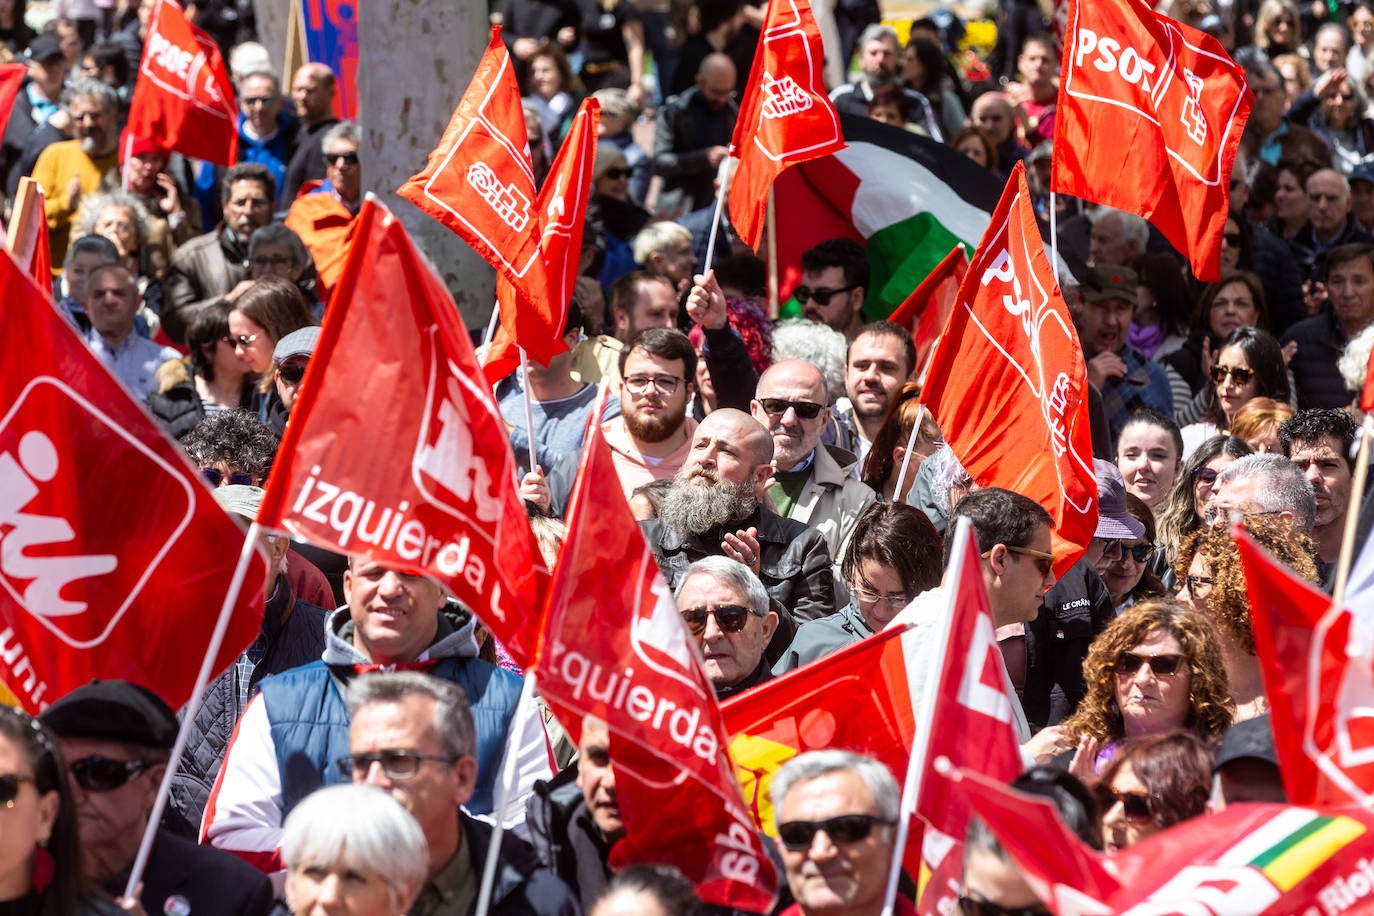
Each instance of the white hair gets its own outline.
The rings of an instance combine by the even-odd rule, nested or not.
[[[745,565],[733,559],[719,555],[709,555],[692,563],[681,578],[674,597],[679,597],[688,582],[695,576],[706,576],[724,583],[743,596],[753,612],[760,617],[766,616],[770,608],[769,596],[760,579]]]
[[[1226,467],[1217,476],[1215,487],[1221,489],[1242,479],[1259,481],[1259,485],[1254,490],[1256,506],[1248,511],[1270,513],[1289,512],[1306,534],[1313,530],[1315,510],[1314,491],[1312,485],[1288,458],[1280,454],[1253,454],[1244,456]]]
[[[292,876],[302,868],[347,868],[378,876],[387,883],[389,894],[398,911],[407,911],[422,887],[428,873],[428,847],[422,830],[412,815],[386,791],[371,785],[342,784],[325,787],[307,796],[285,819],[280,847],[282,858]]]
[[[1374,349],[1374,325],[1370,325],[1349,341],[1343,350],[1337,364],[1342,378],[1349,389],[1357,392],[1361,390],[1365,382],[1371,349]]]
[[[828,749],[803,753],[784,764],[771,780],[770,795],[775,815],[781,812],[785,798],[798,783],[815,779],[837,772],[849,773],[859,778],[872,796],[879,818],[895,823],[899,816],[900,792],[895,779],[885,765],[870,757],[845,750]]]
[[[820,371],[827,387],[827,397],[830,404],[845,391],[845,378],[847,343],[843,334],[822,323],[796,318],[779,323],[772,335],[772,354],[774,363],[789,359],[798,359],[811,363]]]
[[[661,220],[650,223],[635,236],[632,243],[633,258],[637,264],[646,265],[651,255],[665,250],[675,244],[692,245],[692,236],[690,230],[676,222],[665,220]]]
[[[1138,215],[1101,205],[1090,218],[1094,226],[1098,225],[1109,218],[1117,219],[1121,234],[1122,242],[1135,241],[1140,252],[1144,252],[1149,238],[1149,223]]]

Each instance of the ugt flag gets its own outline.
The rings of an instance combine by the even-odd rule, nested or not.
[[[731,141],[731,153],[740,160],[729,191],[730,222],[741,238],[752,248],[758,249],[765,218],[768,191],[779,174],[790,165],[834,153],[845,147],[838,116],[825,89],[822,41],[809,0],[770,0],[761,36]]]
[[[1145,0],[1070,0],[1067,38],[1059,92],[1051,181],[1054,190],[1138,214],[1152,222],[1177,250],[1186,254],[1196,276],[1205,281],[1219,279],[1221,240],[1228,215],[1230,174],[1251,103],[1243,72],[1213,37],[1154,12]]]
[[[1086,368],[1078,338],[1054,277],[1032,207],[1023,164],[1018,163],[963,280],[956,303],[933,354],[921,400],[928,406],[962,465],[981,487],[994,486],[1018,492],[1044,506],[1054,519],[1055,574],[1060,575],[1083,553],[1097,526],[1097,498],[1086,397]]]
[[[545,572],[514,483],[514,463],[503,421],[477,365],[471,342],[448,292],[393,214],[369,195],[358,215],[349,254],[269,479],[258,520],[266,527],[282,528],[335,552],[365,556],[381,564],[436,577],[479,616],[521,665],[529,664],[538,627],[538,594]]]
[[[237,160],[237,109],[233,84],[215,41],[190,23],[177,0],[157,0],[152,11],[127,125],[127,134],[158,139],[160,143],[184,155],[229,167]]]
[[[49,299],[8,253],[0,253],[0,339],[30,344],[10,348],[0,380],[0,677],[24,708],[32,713],[93,678],[124,679],[149,687],[175,709],[188,701],[216,620],[214,611],[227,593],[244,539],[244,531],[223,512],[194,468],[79,337]],[[256,551],[211,673],[223,671],[258,634],[262,618],[265,563]]]

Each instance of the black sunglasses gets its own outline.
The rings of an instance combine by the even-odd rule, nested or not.
[[[336,164],[340,159],[346,165],[351,165],[359,163],[359,154],[356,152],[338,152],[340,153],[325,154],[326,161],[331,164]]]
[[[632,174],[632,169],[628,168],[614,168],[609,168],[603,173],[604,177],[609,178],[613,180],[630,178]]]
[[[1223,236],[1223,241],[1229,246],[1235,248],[1240,247],[1242,240],[1240,233],[1225,233]]]
[[[225,482],[226,474],[214,468],[207,468],[201,471],[203,477],[214,489],[219,487]],[[254,486],[254,479],[251,475],[241,472],[235,472],[227,475],[228,483],[233,485]]]
[[[1118,657],[1115,667],[1116,674],[1128,676],[1135,676],[1147,663],[1155,677],[1171,677],[1178,672],[1184,661],[1184,656],[1176,654],[1163,654],[1151,656],[1144,656],[1129,652],[1122,652]]]
[[[288,364],[279,366],[277,370],[281,378],[288,384],[295,385],[300,383],[305,373],[307,366],[303,364]]]
[[[21,785],[26,782],[34,782],[33,777],[20,774],[6,774],[0,776],[0,805],[7,807],[12,807],[17,796]]]
[[[1213,383],[1220,384],[1229,374],[1237,385],[1247,384],[1254,376],[1254,371],[1248,368],[1214,365],[1209,372]]]
[[[958,899],[958,913],[962,916],[1050,916],[1050,911],[1041,906],[1036,905],[1014,908],[1009,908],[983,900],[977,899],[961,894]]]
[[[839,815],[822,821],[791,821],[778,824],[778,834],[785,848],[794,851],[802,851],[810,848],[817,833],[823,831],[834,844],[842,845],[857,842],[867,838],[875,825],[892,826],[893,822],[868,814]]]
[[[147,768],[150,764],[144,761],[122,761],[98,755],[93,755],[70,762],[69,771],[78,785],[85,790],[95,792],[109,792],[122,786],[135,776]]]
[[[786,413],[789,407],[793,409],[800,419],[808,420],[816,418],[823,409],[823,405],[807,401],[795,401],[778,398],[760,398],[759,402],[769,416],[779,416]]]
[[[1105,800],[1104,807],[1108,809],[1116,802],[1121,803],[1126,819],[1136,823],[1150,823],[1153,819],[1149,804],[1149,796],[1142,793],[1122,792],[1108,789],[1104,792]]]
[[[1215,483],[1219,473],[1216,469],[1207,467],[1198,467],[1191,473],[1194,481],[1211,485]]]
[[[738,605],[718,605],[713,608],[703,605],[681,610],[682,618],[690,633],[695,637],[702,635],[706,628],[708,615],[714,615],[718,626],[724,633],[738,633],[745,627],[752,612],[750,608]]]
[[[1128,547],[1122,545],[1123,557],[1130,555],[1136,563],[1144,563],[1154,554],[1154,547],[1149,544],[1139,544]]]
[[[808,300],[814,301],[821,306],[827,306],[834,295],[851,291],[857,287],[853,285],[835,289],[825,288],[812,288],[803,285],[795,289],[794,295],[798,302],[804,305]]]

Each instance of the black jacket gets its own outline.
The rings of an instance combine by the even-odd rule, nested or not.
[[[664,193],[680,192],[687,211],[699,209],[711,203],[715,197],[714,184],[717,168],[708,161],[708,148],[715,146],[729,147],[739,110],[738,103],[732,99],[719,109],[714,109],[701,94],[699,87],[694,86],[683,93],[670,97],[659,110],[655,134],[653,156],[654,173],[662,177]]]
[[[610,849],[595,824],[580,787],[576,783],[577,765],[574,761],[548,781],[537,782],[527,804],[526,820],[521,828],[541,866],[552,871],[579,896],[584,907],[588,909],[610,880],[612,873],[607,863]]]
[[[490,912],[494,916],[580,916],[581,911],[575,890],[552,869],[544,865],[532,845],[509,831],[502,835],[500,854],[493,885]],[[474,871],[480,875],[484,869],[493,830],[492,825],[459,811],[459,816],[464,832],[463,842],[468,845]],[[475,901],[469,913],[475,912]]]
[[[166,912],[165,905],[171,897],[182,897],[196,916],[264,916],[272,911],[274,894],[271,882],[265,874],[233,854],[185,840],[163,829],[158,832],[145,870],[140,900],[145,911],[151,914]],[[106,890],[122,895],[128,876],[127,870],[107,883]]]
[[[1074,711],[1086,691],[1082,663],[1092,642],[1115,617],[1115,609],[1105,585],[1091,565],[1081,558],[1046,594],[1038,617],[1026,625],[1027,673],[1022,706],[1032,730],[1058,723]]]
[[[1355,395],[1347,386],[1337,367],[1336,363],[1348,341],[1335,319],[1331,306],[1327,304],[1319,314],[1299,322],[1288,329],[1281,338],[1281,343],[1297,342],[1298,346],[1289,363],[1289,370],[1293,373],[1299,410],[1318,408],[1342,409],[1349,406]]]

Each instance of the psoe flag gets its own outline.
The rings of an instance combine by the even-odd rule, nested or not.
[[[1070,0],[1067,38],[1059,93],[1051,181],[1054,190],[1137,214],[1151,221],[1178,250],[1186,254],[1196,275],[1203,280],[1219,279],[1221,238],[1228,215],[1230,173],[1252,102],[1242,71],[1214,38],[1154,12],[1144,0]]]

